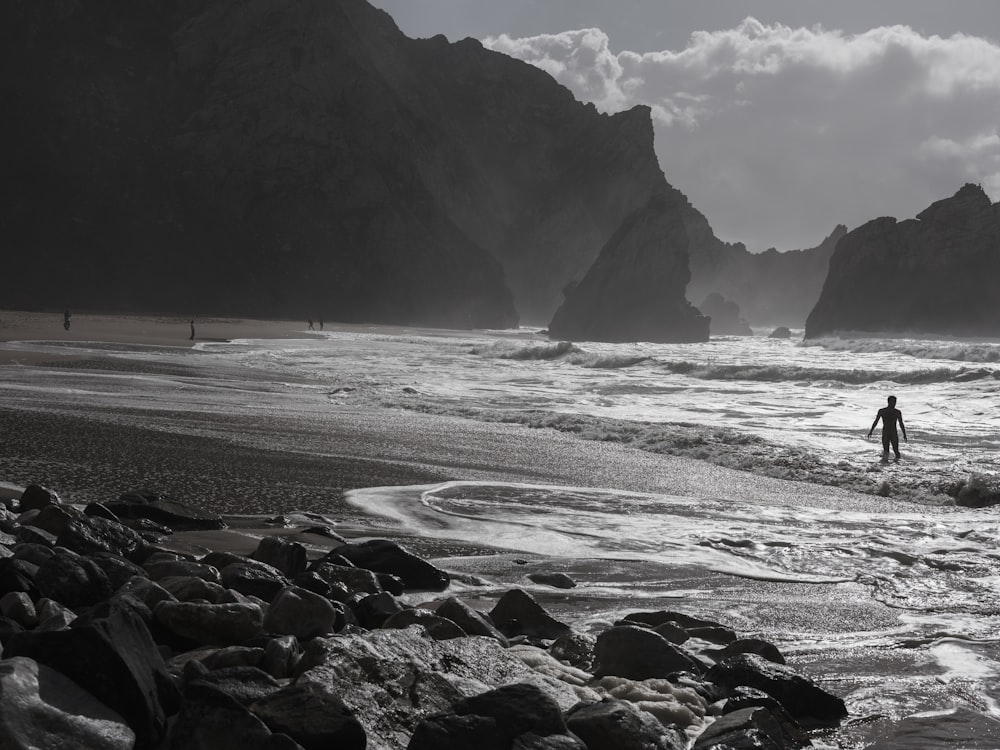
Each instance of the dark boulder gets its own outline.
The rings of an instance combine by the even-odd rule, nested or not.
[[[382,627],[387,629],[404,628],[417,624],[424,628],[429,635],[436,640],[446,640],[452,638],[463,637],[468,634],[453,621],[421,608],[408,608],[392,615],[382,623]]]
[[[66,550],[59,550],[56,554],[39,567],[34,582],[42,596],[55,600],[72,609],[93,605],[108,599],[113,592],[109,579],[101,567],[88,558]]]
[[[684,750],[688,745],[686,734],[676,726],[665,726],[650,714],[639,709],[631,702],[608,698],[597,703],[582,703],[570,710],[565,717],[569,731],[583,740],[589,750]]]
[[[123,717],[136,735],[138,748],[155,748],[166,731],[166,717],[178,709],[179,695],[148,629],[139,616],[127,611],[117,611],[112,617],[57,631],[27,631],[14,636],[4,644],[3,657],[25,656],[46,665],[65,675]]]
[[[400,577],[407,589],[416,590],[442,591],[448,587],[450,580],[448,574],[394,542],[386,540],[372,540],[370,541],[344,545],[335,549],[333,553],[344,557],[357,567],[368,569],[376,573],[387,573]]]
[[[596,676],[617,676],[637,680],[666,677],[672,673],[686,671],[700,674],[705,670],[694,657],[680,647],[670,643],[667,639],[651,630],[635,626],[619,626],[610,628],[599,635],[594,650]]]
[[[263,616],[260,606],[253,604],[224,603],[220,604],[164,601],[158,604],[153,611],[156,621],[175,635],[200,645],[236,645],[244,643],[261,632]]]
[[[798,674],[790,667],[772,662],[756,654],[739,654],[714,665],[705,675],[706,679],[715,683],[726,691],[741,686],[756,688],[777,699],[788,712],[804,726],[835,726],[848,714],[843,700],[819,687],[812,681]]]
[[[754,750],[789,750],[810,746],[811,742],[801,729],[780,720],[766,707],[747,707],[721,716],[706,729],[695,741],[692,750],[707,750],[728,748]]]
[[[789,328],[784,326],[781,326],[776,328],[769,334],[769,338],[780,339],[791,339],[791,332]]]
[[[304,572],[307,566],[307,557],[306,548],[301,544],[276,536],[265,536],[260,541],[251,558],[268,564],[277,569],[289,578],[293,578]]]
[[[185,689],[185,697],[192,686],[208,684],[224,693],[246,707],[275,693],[282,688],[282,684],[273,677],[257,667],[250,665],[240,665],[213,667],[210,660],[203,659],[202,662],[209,670],[188,683]]]
[[[43,486],[36,484],[30,484],[24,490],[19,500],[19,510],[22,512],[41,509],[48,505],[61,503],[57,493]]]
[[[295,743],[288,744],[288,738],[275,737],[265,724],[238,701],[215,686],[207,683],[200,682],[189,685],[182,709],[172,724],[167,750],[264,750],[283,750],[298,747]]]
[[[250,705],[250,710],[268,726],[272,732],[285,734],[307,750],[326,750],[331,747],[340,750],[365,750],[367,742],[366,733],[351,710],[346,707],[342,700],[331,692],[314,683],[294,683],[257,700]]]
[[[15,657],[0,661],[0,747],[11,750],[34,748],[72,748],[76,750],[132,750],[135,744],[135,735],[121,716],[58,671],[25,657]]]
[[[69,519],[62,531],[58,535],[57,544],[84,555],[93,555],[99,553],[106,553],[119,556],[133,562],[141,562],[145,555],[145,541],[137,532],[116,521],[94,516],[83,515]]]
[[[758,654],[768,660],[777,664],[786,664],[785,659],[776,646],[769,642],[756,638],[740,638],[717,650],[709,650],[704,653],[716,661],[722,661],[729,657],[737,654],[746,653]]]
[[[370,629],[380,628],[388,618],[403,611],[404,607],[389,592],[380,592],[382,593],[363,596],[352,603],[351,607],[363,627]]]
[[[527,592],[521,589],[511,589],[502,596],[490,612],[491,619],[498,629],[509,637],[521,635],[544,639],[555,639],[570,632],[570,627],[554,618]]]
[[[207,511],[176,501],[168,497],[145,492],[131,492],[121,495],[117,500],[106,503],[107,508],[121,519],[138,519],[145,518],[164,525],[173,530],[215,530],[225,528],[226,524],[218,514]]]
[[[290,584],[289,580],[276,568],[261,562],[253,561],[253,563],[244,562],[229,564],[221,570],[221,582],[223,586],[248,596],[254,596],[265,601],[269,601]]]
[[[474,609],[455,597],[449,597],[437,607],[436,614],[453,622],[469,635],[478,635],[493,638],[506,647],[509,643],[507,637],[497,629],[490,618]]]
[[[569,576],[564,573],[558,572],[535,572],[527,575],[528,579],[535,583],[546,585],[561,589],[568,589],[576,587],[575,581]]]
[[[264,632],[280,635],[292,635],[299,639],[305,640],[334,632],[338,621],[338,611],[330,601],[319,595],[297,587],[285,587],[270,601],[263,623]]]

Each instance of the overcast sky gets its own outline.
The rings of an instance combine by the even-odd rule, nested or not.
[[[839,222],[853,228],[876,216],[912,217],[930,203],[955,193],[965,182],[981,183],[995,202],[1000,193],[1000,0],[822,0],[551,0],[371,0],[391,14],[404,33],[417,38],[443,33],[453,41],[472,35],[489,47],[542,67],[584,101],[592,101],[603,111],[614,112],[642,103],[653,107],[657,153],[667,180],[690,198],[723,240],[745,242],[752,251],[816,246]]]

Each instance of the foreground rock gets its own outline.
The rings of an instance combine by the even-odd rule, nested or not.
[[[436,565],[386,539],[343,543],[334,533],[324,551],[267,534],[247,555],[134,542],[123,522],[102,512],[92,515],[101,523],[80,526],[78,552],[56,543],[80,518],[78,509],[51,498],[41,506],[6,519],[7,534],[0,541],[0,746],[17,748],[61,746],[150,750],[296,750],[300,748],[479,750],[680,750],[693,739],[698,750],[733,748],[792,749],[810,744],[806,727],[834,726],[845,716],[844,703],[786,665],[773,643],[739,635],[725,625],[676,611],[632,612],[593,636],[555,618],[531,594],[517,587],[495,595],[490,611],[482,611],[448,592],[450,576]],[[401,591],[446,590],[418,608]],[[32,524],[60,529],[56,535]]]
[[[1000,204],[993,204],[979,185],[966,184],[954,196],[934,203],[914,219],[899,221],[890,217],[877,218],[848,233],[837,245],[821,295],[809,316],[805,334],[808,339],[843,331],[891,332],[896,333],[919,332],[941,335],[1000,336],[1000,254]]]

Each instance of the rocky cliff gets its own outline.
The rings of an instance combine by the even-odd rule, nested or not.
[[[648,109],[642,108],[608,117],[579,102],[541,70],[481,47],[475,40],[408,39],[385,14],[361,0],[69,0],[39,3],[15,0],[0,7],[0,90],[7,105],[1,133],[7,168],[0,175],[0,240],[10,284],[2,304],[13,307],[81,307],[316,317],[469,327],[504,327],[518,320],[547,323],[567,283],[582,278],[610,238],[667,185],[655,157]],[[683,275],[686,264],[679,255],[662,260]],[[646,244],[650,252],[684,253],[679,247]]]
[[[1000,204],[992,204],[980,186],[967,184],[952,197],[934,203],[914,219],[899,221],[890,217],[876,218],[846,235],[837,245],[822,294],[807,320],[806,337],[817,337],[838,331],[911,332],[957,335],[1000,336]]]
[[[830,259],[838,242],[848,232],[846,227],[839,224],[821,244],[813,248],[780,252],[773,248],[761,253],[751,253],[741,244],[728,244],[717,240],[703,243],[691,253],[690,266],[692,278],[687,290],[688,298],[697,302],[716,292],[739,306],[741,315],[752,325],[782,325],[801,326],[818,299],[825,280]]]

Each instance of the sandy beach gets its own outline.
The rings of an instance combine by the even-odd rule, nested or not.
[[[189,317],[165,315],[120,315],[103,313],[71,312],[70,330],[64,330],[63,313],[0,310],[0,342],[36,341],[59,342],[103,342],[155,347],[189,348],[199,342],[215,342],[249,338],[271,339],[300,338],[309,335],[306,321],[268,321],[249,319],[217,317]],[[30,364],[51,358],[45,355],[0,348],[0,364]],[[195,339],[191,339],[191,320],[195,324]]]

